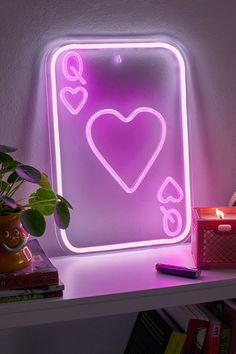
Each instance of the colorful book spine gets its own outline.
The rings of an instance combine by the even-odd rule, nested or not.
[[[0,277],[0,288],[1,290],[26,288],[43,286],[51,284],[57,284],[59,280],[57,271],[47,273],[43,272],[39,272],[30,274],[24,274],[17,276],[17,277],[10,274],[9,275],[4,277]]]
[[[206,342],[204,346],[204,354],[219,354],[220,338],[221,323],[218,321],[219,322],[215,322],[211,320],[209,324],[209,325],[206,338]]]
[[[186,334],[177,332],[173,332],[170,338],[164,354],[171,354],[175,353],[178,354],[182,353],[182,348],[183,350],[184,343],[186,339]]]
[[[220,336],[222,324],[222,322],[204,306],[202,305],[197,305],[198,309],[206,315],[209,321],[209,324],[205,341],[204,345],[204,349],[203,353],[206,354],[219,354],[220,340]]]
[[[64,284],[60,283],[55,285],[51,285],[39,287],[28,288],[20,289],[4,290],[0,290],[0,299],[3,298],[15,296],[29,295],[34,294],[50,293],[64,290]]]
[[[20,295],[15,296],[1,297],[0,299],[0,303],[5,303],[21,301],[26,301],[40,299],[48,298],[61,297],[63,296],[63,291],[55,291],[57,292],[43,293],[39,294],[35,293],[36,294]]]
[[[198,354],[202,353],[205,339],[207,331],[207,327],[205,321],[197,319],[190,319],[187,331],[187,337],[185,345],[183,349],[183,354],[190,354],[188,353]]]
[[[230,343],[231,333],[231,329],[230,327],[225,325],[226,324],[222,324],[222,326],[220,336],[220,343],[219,354],[227,354],[229,353]]]
[[[46,255],[40,245],[38,240],[35,239],[28,242],[28,246],[32,254],[32,260],[28,266],[15,272],[10,273],[6,273],[0,274],[0,290],[14,289],[18,289],[34,287],[49,285],[58,284],[59,279],[57,270],[50,260]]]
[[[236,329],[236,303],[232,300],[225,300],[224,305],[224,309],[223,311],[224,315],[224,319],[226,323],[231,329],[230,349],[229,352],[231,354],[236,354],[236,335],[235,337]]]
[[[206,337],[209,321],[197,317],[196,313],[192,310],[192,306],[178,306],[176,307],[171,307],[164,310],[176,323],[178,323],[181,328],[186,334],[186,338],[183,349],[181,354],[199,354],[203,352],[204,342]]]
[[[225,301],[221,300],[220,301],[216,301],[208,303],[205,303],[204,306],[214,315],[221,321],[220,341],[219,348],[219,354],[228,354],[230,349],[231,328],[225,323],[224,306],[224,302]]]

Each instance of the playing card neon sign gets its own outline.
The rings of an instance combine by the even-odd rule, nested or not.
[[[51,110],[53,162],[55,166],[55,182],[58,193],[73,199],[78,195],[78,209],[82,209],[83,216],[76,215],[72,225],[73,230],[59,232],[59,240],[69,251],[81,253],[174,243],[182,241],[187,237],[190,229],[191,214],[186,86],[186,72],[183,56],[175,46],[162,42],[135,42],[103,43],[99,42],[66,45],[56,50],[50,58],[50,84],[51,90],[48,94]],[[143,62],[137,64],[140,77],[150,71],[149,56],[151,65],[157,57],[157,68],[153,67],[153,73],[150,77],[151,86],[156,87],[160,97],[154,100],[152,90],[147,87],[145,75],[142,82],[138,75],[134,76],[132,63],[142,57]],[[174,76],[171,93],[176,86],[175,97],[177,108],[168,103],[170,95],[163,84],[161,73],[166,70],[165,61],[170,72],[170,82]],[[136,226],[142,218],[144,209],[148,217],[143,219],[141,226]],[[118,219],[114,209],[123,215],[124,219]],[[77,179],[69,171],[76,169]],[[130,236],[124,237],[126,226]],[[151,214],[149,224],[145,222]],[[81,243],[76,244],[76,239],[80,239]],[[87,234],[83,241],[82,233]],[[130,215],[134,218],[132,225]],[[115,228],[116,232],[108,233]],[[95,240],[95,229],[98,236]],[[95,210],[94,205],[100,206]],[[148,205],[149,210],[143,205]]]

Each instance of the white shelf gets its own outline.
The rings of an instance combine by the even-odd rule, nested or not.
[[[179,246],[131,251],[125,251],[114,253],[93,255],[56,257],[51,259],[59,271],[60,278],[65,284],[64,298],[38,300],[10,303],[0,305],[0,329],[57,322],[63,321],[134,312],[155,308],[217,300],[236,297],[236,274],[235,270],[202,271],[202,277],[197,280],[170,276],[157,273],[155,269],[155,263],[162,262],[180,264],[187,266],[193,266],[189,243]]]

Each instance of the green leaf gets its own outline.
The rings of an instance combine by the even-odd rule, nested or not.
[[[44,188],[40,188],[36,191],[36,195],[37,195],[43,200],[47,200],[54,199],[56,201],[57,198],[56,197],[55,193],[51,190],[49,190]]]
[[[13,161],[10,161],[4,164],[4,167],[1,172],[4,173],[9,172],[13,170],[15,170],[15,168],[21,164],[21,163],[15,160],[11,160]]]
[[[41,172],[41,178],[39,184],[42,187],[46,189],[51,190],[51,186],[47,176],[45,173]]]
[[[54,218],[57,226],[61,229],[65,229],[68,227],[70,220],[70,214],[67,205],[63,201],[59,201],[55,204],[54,211]]]
[[[37,210],[43,214],[44,216],[53,214],[54,208],[54,206],[57,200],[54,192],[50,190],[43,188],[39,188],[36,192],[32,193],[30,197],[29,198],[29,203],[31,208]]]
[[[38,236],[36,237],[42,236],[45,231],[46,225],[46,224],[45,220],[43,216],[40,212],[36,210],[28,209],[29,210],[25,210],[20,216],[20,220],[24,229],[28,232],[33,236]]]
[[[57,194],[56,196],[57,196],[59,200],[63,201],[67,206],[68,208],[73,209],[73,208],[69,202],[63,197],[61,195]]]
[[[0,152],[11,153],[12,152],[14,152],[18,149],[16,148],[10,147],[5,145],[0,145]]]
[[[13,161],[13,158],[9,155],[3,152],[0,152],[0,163],[4,164],[4,165]]]
[[[17,172],[14,172],[10,174],[7,179],[7,182],[11,184],[14,183],[18,178],[20,181],[21,178],[15,173]]]
[[[21,165],[15,168],[17,169],[15,170],[18,176],[22,178],[22,179],[32,183],[40,184],[39,183],[41,179],[41,172],[34,168],[34,167],[26,165]]]

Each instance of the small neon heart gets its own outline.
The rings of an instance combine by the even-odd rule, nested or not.
[[[68,87],[64,87],[60,92],[60,96],[61,100],[65,106],[73,115],[77,115],[81,110],[85,104],[87,100],[88,96],[88,92],[87,91],[84,87],[80,86],[75,88]]]
[[[162,203],[165,204],[169,202],[177,203],[182,201],[184,194],[182,189],[178,183],[170,176],[166,178],[159,190],[157,196],[158,200]],[[165,193],[169,193],[169,195],[165,196],[164,195]],[[172,188],[172,194],[170,194],[171,190]]]
[[[151,108],[147,107],[141,107],[134,110],[128,117],[124,117],[121,113],[115,110],[111,109],[106,109],[96,112],[88,121],[86,128],[86,135],[88,143],[93,152],[98,159],[107,170],[123,189],[128,193],[132,193],[136,191],[142,181],[152,166],[157,157],[162,149],[165,140],[166,134],[166,124],[164,119],[162,115],[157,111]],[[159,120],[161,127],[159,131],[159,135],[160,135],[157,139],[157,143],[155,147],[154,151],[148,158],[147,162],[132,185],[128,186],[127,184],[117,171],[112,167],[112,163],[109,163],[96,145],[92,136],[92,128],[94,123],[98,118],[108,114],[113,116],[117,119],[126,124],[131,122],[141,113],[147,113],[152,115]],[[138,134],[142,134],[142,130],[141,132]],[[137,151],[138,154],[141,151]],[[122,146],[122,141],[120,143]]]

